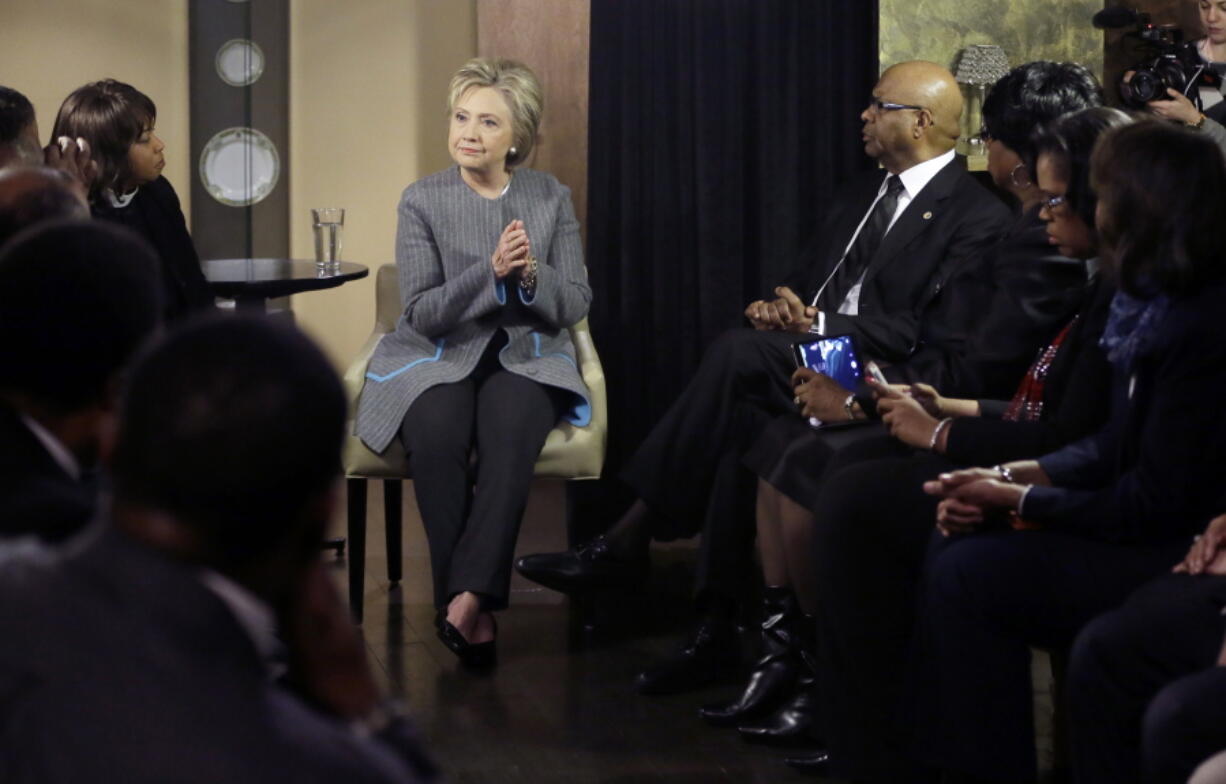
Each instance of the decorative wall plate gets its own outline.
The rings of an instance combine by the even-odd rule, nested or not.
[[[219,48],[215,58],[215,67],[220,78],[227,84],[237,87],[248,86],[258,80],[263,73],[265,60],[264,55],[260,47],[252,41],[244,39],[233,39],[226,42]]]
[[[205,188],[213,198],[225,205],[239,207],[258,203],[273,190],[279,178],[280,162],[276,147],[266,135],[252,128],[236,127],[221,131],[212,137],[203,149],[199,164],[199,175]]]

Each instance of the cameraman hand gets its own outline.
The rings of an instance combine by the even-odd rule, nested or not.
[[[1172,88],[1166,88],[1170,100],[1160,100],[1152,101],[1147,104],[1152,113],[1162,118],[1188,125],[1197,125],[1201,120],[1202,114],[1187,97]]]

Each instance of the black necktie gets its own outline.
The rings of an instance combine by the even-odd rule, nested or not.
[[[886,192],[878,199],[855,240],[822,293],[817,306],[824,310],[837,311],[850,290],[861,277],[880,245],[889,227],[904,187],[897,175],[888,175],[886,182]]]

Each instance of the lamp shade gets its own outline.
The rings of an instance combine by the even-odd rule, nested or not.
[[[1008,58],[1001,47],[994,45],[970,45],[961,50],[955,77],[958,83],[972,85],[991,85],[1008,72],[1009,68]]]

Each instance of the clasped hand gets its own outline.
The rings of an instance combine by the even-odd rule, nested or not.
[[[745,314],[755,330],[772,330],[807,333],[816,318],[818,311],[816,307],[806,305],[789,287],[780,286],[775,288],[776,299],[769,302],[761,300],[750,303],[745,310]]]
[[[988,468],[972,468],[942,474],[935,480],[925,482],[923,488],[926,493],[943,498],[937,508],[937,528],[945,535],[970,533],[980,529],[992,510],[1009,509],[1016,510],[1024,492],[1023,486],[1002,481],[1000,471]]]
[[[514,271],[528,266],[531,254],[530,243],[522,220],[515,219],[511,221],[504,229],[494,252],[491,257],[491,262],[496,280],[503,280]]]
[[[1172,569],[1175,573],[1226,575],[1226,513],[1210,521],[1203,534],[1196,538],[1184,559]]]

